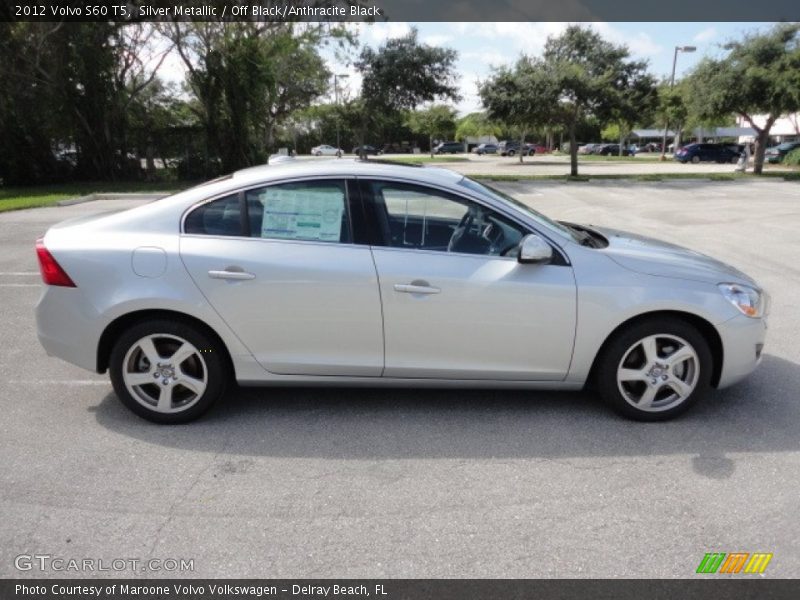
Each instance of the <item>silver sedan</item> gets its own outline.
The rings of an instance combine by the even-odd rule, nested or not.
[[[77,219],[53,226],[36,245],[45,285],[36,309],[39,339],[47,352],[84,368],[109,374],[117,395],[134,413],[156,422],[175,423],[195,419],[223,396],[229,383],[256,385],[439,386],[577,390],[589,386],[623,416],[646,421],[663,420],[684,412],[711,387],[725,388],[746,376],[760,363],[770,298],[756,282],[734,268],[687,249],[623,232],[551,220],[502,192],[448,170],[355,161],[289,161],[245,170],[132,210]]]

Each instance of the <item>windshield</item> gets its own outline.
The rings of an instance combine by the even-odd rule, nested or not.
[[[790,150],[795,147],[798,143],[799,142],[786,142],[777,146],[777,149],[782,150]]]
[[[488,185],[480,183],[467,177],[465,177],[459,181],[460,185],[472,191],[512,205],[519,210],[535,220],[539,224],[553,232],[566,236],[575,241],[580,243],[580,236],[575,232],[569,228],[549,218],[511,196]]]

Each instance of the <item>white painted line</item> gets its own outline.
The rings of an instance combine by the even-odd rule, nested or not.
[[[34,283],[0,283],[0,287],[39,287],[42,285],[38,283],[32,284]]]
[[[22,272],[0,272],[0,276],[35,276],[41,274],[37,271],[26,271]]]
[[[40,380],[34,379],[32,380],[7,380],[11,384],[21,384],[28,385],[32,384],[47,385],[110,385],[110,381],[94,380]]]

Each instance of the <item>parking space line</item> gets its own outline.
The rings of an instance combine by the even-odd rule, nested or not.
[[[47,380],[37,379],[12,379],[7,382],[13,384],[28,384],[51,385],[110,385],[109,381],[97,380],[63,380],[51,379]]]
[[[0,287],[40,287],[41,285],[42,284],[36,283],[0,283]]]
[[[41,274],[37,271],[19,271],[15,272],[0,272],[0,276],[35,276]]]

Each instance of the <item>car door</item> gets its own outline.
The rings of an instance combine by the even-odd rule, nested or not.
[[[379,277],[384,319],[385,377],[493,380],[562,380],[566,375],[571,359],[576,321],[576,287],[571,267],[563,260],[546,265],[522,265],[513,254],[526,231],[521,225],[476,202],[441,190],[407,183],[374,179],[361,181],[361,188],[379,236],[372,250]]]
[[[187,213],[180,242],[180,255],[189,273],[211,306],[218,312],[266,370],[276,374],[309,375],[379,376],[383,368],[383,340],[381,308],[376,271],[368,244],[354,244],[348,187],[343,179],[313,179],[261,186],[207,202]]]

